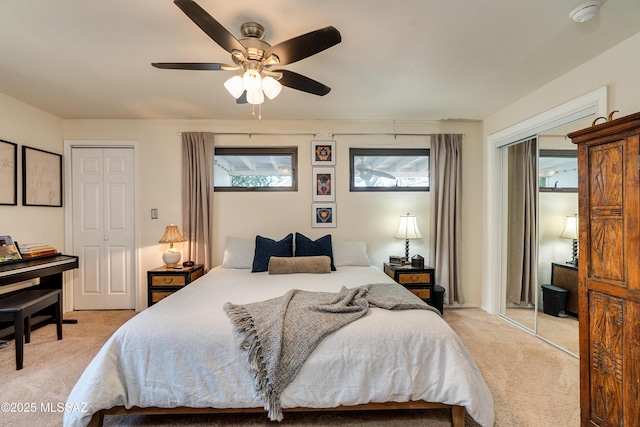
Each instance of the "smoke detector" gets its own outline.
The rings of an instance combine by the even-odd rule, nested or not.
[[[588,1],[578,6],[572,10],[569,16],[572,20],[579,23],[587,21],[594,17],[597,13],[602,3],[596,0],[597,1]]]

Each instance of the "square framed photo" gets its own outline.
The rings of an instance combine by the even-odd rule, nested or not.
[[[22,146],[23,206],[41,206],[62,207],[62,156],[58,154],[30,147]]]
[[[17,205],[17,144],[2,140],[0,140],[0,205]]]
[[[336,203],[313,203],[312,206],[312,228],[333,228],[337,227],[336,214]]]
[[[313,167],[313,201],[323,201],[321,202],[335,201],[335,168],[332,167],[328,168]]]
[[[315,140],[311,142],[312,144],[311,154],[312,156],[312,160],[311,164],[314,166],[333,166],[336,164],[335,147],[335,141],[325,141]]]

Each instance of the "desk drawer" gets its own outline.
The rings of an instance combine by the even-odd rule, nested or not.
[[[151,279],[151,286],[186,286],[186,279],[184,275],[179,276],[175,275],[154,275]]]
[[[398,282],[401,284],[413,284],[422,283],[427,284],[431,283],[431,274],[428,272],[421,273],[398,273]]]

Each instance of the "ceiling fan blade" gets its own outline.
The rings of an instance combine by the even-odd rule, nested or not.
[[[175,4],[199,27],[212,39],[225,50],[230,53],[234,50],[238,50],[246,55],[247,52],[244,46],[225,28],[208,13],[196,3],[191,0],[174,0]]]
[[[227,64],[213,63],[166,63],[152,63],[151,65],[157,68],[162,69],[168,69],[191,70],[212,70],[214,71],[227,70],[226,66],[227,67],[233,67]]]
[[[282,73],[282,77],[279,81],[282,85],[298,90],[316,95],[323,96],[330,92],[331,88],[321,83],[300,74],[290,71],[282,69],[283,70],[272,70],[275,72]]]
[[[245,90],[240,97],[236,99],[236,103],[239,104],[244,104],[248,103],[247,98],[247,93]]]
[[[394,180],[396,179],[396,177],[388,173],[382,171],[372,170],[371,169],[370,173],[377,176]]]
[[[318,53],[335,45],[341,42],[341,35],[337,29],[332,26],[330,26],[293,38],[270,47],[265,53],[265,58],[269,58],[273,54],[277,56],[279,60],[278,65],[286,65],[303,59]]]

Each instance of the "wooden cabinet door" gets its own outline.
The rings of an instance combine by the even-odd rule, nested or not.
[[[580,207],[579,306],[580,330],[581,401],[582,425],[609,426],[640,426],[639,404],[640,394],[640,191],[639,183],[640,147],[638,138],[640,115],[635,116],[635,129],[621,119],[593,128],[593,134],[589,135],[588,130],[576,132],[575,142],[579,143],[579,203]]]

